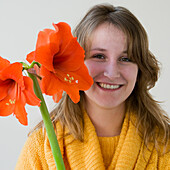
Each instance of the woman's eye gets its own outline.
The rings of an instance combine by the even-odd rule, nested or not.
[[[130,61],[132,60],[127,57],[122,57],[121,56],[120,61],[127,62],[132,62]]]
[[[105,56],[101,54],[96,54],[92,56],[92,58],[101,59],[105,59]]]

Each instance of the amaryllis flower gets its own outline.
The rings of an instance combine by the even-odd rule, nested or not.
[[[25,125],[29,124],[27,122],[27,114],[25,108],[26,103],[33,106],[37,105],[40,106],[40,99],[38,99],[34,93],[33,88],[33,83],[31,79],[31,78],[22,75],[22,64],[17,62],[12,64],[7,60],[0,57],[0,116],[8,116],[12,114],[13,113],[19,121],[21,124]]]
[[[92,84],[93,81],[88,72],[87,68],[84,63],[84,51],[77,41],[77,38],[73,37],[70,26],[67,24],[62,22],[57,24],[53,24],[55,30],[49,29],[45,29],[39,32],[35,51],[31,52],[27,57],[27,61],[31,62],[34,60],[41,64],[41,69],[40,73],[42,77],[42,90],[45,94],[53,96],[54,101],[58,102],[61,99],[63,91],[64,91],[69,95],[73,102],[77,103],[80,99],[79,90],[88,90]]]

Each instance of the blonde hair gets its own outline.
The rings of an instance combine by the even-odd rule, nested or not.
[[[95,29],[100,25],[104,23],[112,24],[123,31],[127,37],[127,41],[128,47],[127,46],[128,55],[131,59],[131,60],[137,64],[139,69],[138,74],[137,81],[134,90],[128,98],[126,102],[126,109],[128,113],[132,112],[137,115],[137,120],[138,121],[134,122],[138,130],[144,141],[146,146],[148,146],[149,142],[153,142],[156,148],[159,142],[159,135],[163,132],[164,145],[167,145],[169,140],[170,134],[170,121],[168,117],[165,113],[161,108],[158,102],[154,100],[149,92],[150,89],[155,86],[156,81],[158,80],[159,66],[158,62],[153,54],[149,50],[148,40],[146,32],[143,27],[137,19],[130,11],[123,7],[116,7],[107,4],[97,5],[90,9],[85,16],[77,26],[74,31],[74,35],[84,49],[87,55],[90,47],[90,37]],[[85,92],[80,92],[80,101],[78,104],[74,104],[70,99],[68,95],[64,94],[63,98],[56,109],[51,113],[52,119],[55,124],[59,120],[63,125],[69,127],[70,133],[74,135],[75,139],[83,141],[83,116],[81,106],[84,102],[83,101],[83,93]]]

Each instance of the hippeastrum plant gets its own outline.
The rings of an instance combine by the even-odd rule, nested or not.
[[[92,84],[92,80],[88,73],[88,71],[84,63],[84,50],[80,46],[75,37],[71,33],[71,29],[69,25],[61,22],[57,24],[53,24],[55,30],[47,29],[39,32],[35,51],[31,52],[27,57],[27,61],[31,62],[34,60],[41,64],[40,73],[42,77],[42,91],[48,95],[52,95],[55,102],[57,102],[61,99],[63,91],[67,92],[73,102],[77,103],[80,99],[79,90],[85,90],[89,89],[90,85]]]
[[[38,36],[35,50],[27,55],[27,60],[30,64],[16,62],[11,64],[9,61],[0,57],[0,116],[7,116],[13,113],[22,125],[27,125],[27,114],[25,110],[25,105],[27,104],[35,106],[39,106],[42,116],[45,128],[50,142],[51,148],[56,165],[56,168],[59,170],[65,169],[64,163],[62,157],[56,136],[44,98],[42,92],[53,97],[54,102],[59,102],[62,96],[64,90],[70,97],[74,103],[78,103],[80,99],[79,90],[88,90],[93,83],[93,81],[88,72],[87,68],[84,63],[84,51],[77,41],[77,38],[73,37],[70,26],[67,24],[62,22],[57,24],[53,24],[55,30],[49,29],[45,29],[39,32]],[[28,76],[23,76],[22,73],[26,69]]]

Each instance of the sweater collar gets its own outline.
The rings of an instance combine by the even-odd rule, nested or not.
[[[99,143],[97,135],[94,127],[90,119],[84,110],[84,142],[82,142],[73,139],[75,138],[71,135],[67,135],[62,141],[63,134],[66,134],[70,131],[65,127],[64,133],[59,121],[57,124],[57,136],[59,144],[63,158],[67,161],[71,169],[86,169],[105,170],[105,168]],[[129,119],[128,113],[126,114],[122,128],[119,140],[114,156],[110,165],[108,168],[109,170],[114,169],[118,170],[145,169],[146,166],[151,155],[151,152],[145,149],[145,152],[143,152],[143,142],[138,134],[136,129],[132,122]],[[55,169],[55,164],[53,159],[52,154],[48,140],[47,140],[45,145],[45,154],[49,165],[49,169]],[[135,119],[135,115],[131,114],[130,119]],[[143,153],[145,153],[145,160],[143,159]],[[153,146],[149,147],[152,151]]]

